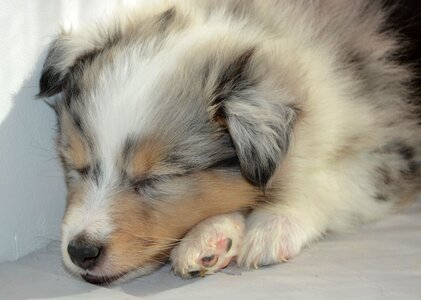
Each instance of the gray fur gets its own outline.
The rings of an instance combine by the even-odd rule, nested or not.
[[[414,197],[421,185],[421,129],[409,84],[414,77],[410,68],[394,59],[401,50],[399,38],[393,32],[385,30],[388,14],[380,1],[278,0],[263,1],[253,0],[180,0],[171,5],[159,2],[154,9],[137,11],[118,16],[111,22],[93,26],[86,31],[62,33],[51,45],[40,79],[40,96],[48,97],[61,93],[55,104],[59,120],[58,149],[67,173],[68,182],[89,184],[90,200],[107,212],[110,199],[122,192],[131,193],[148,199],[145,211],[156,200],[176,206],[171,200],[200,194],[197,190],[200,175],[210,171],[213,177],[223,174],[245,190],[244,201],[236,209],[249,207],[252,202],[272,209],[255,208],[247,224],[269,243],[275,243],[263,225],[269,212],[277,215],[269,220],[281,219],[280,224],[300,230],[291,241],[291,248],[297,251],[329,230],[340,230],[359,222],[375,220],[396,208],[397,204]],[[69,138],[62,126],[65,116],[69,116],[73,127],[87,147],[88,164],[76,174],[69,156]],[[159,162],[139,175],[133,175],[130,169],[134,154],[150,140],[156,141],[160,152]],[[259,264],[278,262],[268,253]],[[241,263],[250,266],[255,260],[245,254]],[[277,253],[260,246],[250,251]],[[66,214],[78,216],[79,211],[69,209]],[[84,203],[86,210],[93,209],[89,203]],[[211,203],[224,203],[222,197]],[[196,207],[207,212],[207,207]]]

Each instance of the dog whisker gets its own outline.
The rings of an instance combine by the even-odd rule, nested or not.
[[[61,33],[50,44],[41,74],[39,95],[54,109],[58,120],[56,146],[63,167],[68,195],[62,226],[63,261],[72,270],[94,270],[91,281],[101,283],[95,274],[117,272],[104,279],[105,283],[134,274],[151,271],[154,265],[163,265],[168,258],[176,260],[183,272],[189,268],[197,275],[206,274],[200,267],[216,272],[236,256],[240,265],[251,267],[280,263],[299,254],[302,249],[329,231],[344,230],[354,225],[379,219],[397,208],[418,192],[421,182],[421,136],[418,104],[408,101],[419,98],[411,90],[410,82],[416,84],[418,69],[397,61],[410,56],[400,39],[406,40],[404,33],[395,36],[382,1],[315,1],[257,1],[218,1],[218,5],[208,5],[214,0],[190,1],[187,10],[175,1],[172,6],[153,10],[134,10],[110,23]],[[56,177],[49,147],[22,116],[18,115],[30,139],[25,143],[45,162],[39,172],[46,177]],[[196,264],[195,256],[204,255]]]

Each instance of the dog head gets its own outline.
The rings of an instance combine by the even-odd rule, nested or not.
[[[237,37],[237,31],[229,24],[213,27],[210,20],[200,22],[185,12],[171,8],[160,11],[119,18],[111,26],[96,26],[80,32],[64,32],[52,43],[40,79],[40,97],[45,97],[54,108],[58,117],[57,148],[64,168],[68,192],[67,204],[62,226],[62,252],[65,266],[92,283],[105,283],[149,273],[165,261],[172,246],[191,228],[206,217],[253,206],[264,191],[287,150],[295,112],[288,104],[289,95],[273,83],[277,80],[269,72],[272,61],[255,45],[256,33]]]

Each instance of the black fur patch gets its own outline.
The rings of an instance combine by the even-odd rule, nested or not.
[[[82,177],[87,178],[91,170],[91,167],[90,166],[87,166],[77,169],[76,170]]]
[[[70,67],[71,72],[73,72],[77,69],[82,69],[87,65],[92,64],[93,61],[97,58],[99,54],[103,52],[103,49],[92,49],[79,56],[76,60],[71,68]]]
[[[208,168],[210,169],[234,169],[238,168],[239,169],[240,164],[239,160],[237,156],[233,156],[233,157],[226,158],[220,161],[215,163]]]
[[[81,119],[77,114],[71,113],[71,114],[73,121],[73,122],[78,130],[81,132],[83,132],[82,120]]]
[[[382,194],[377,194],[373,197],[378,201],[382,202],[386,202],[390,200],[389,199],[386,195]]]
[[[409,161],[407,167],[407,168],[401,170],[402,177],[406,180],[413,180],[415,179],[421,175],[420,172],[421,162],[411,161]]]
[[[254,145],[251,145],[248,152],[247,160],[257,162],[256,166],[252,171],[248,171],[247,179],[254,185],[259,187],[263,189],[275,171],[277,166],[277,162],[272,158],[268,158],[266,163],[264,167],[259,164],[259,155]]]
[[[176,15],[176,8],[174,7],[172,7],[161,14],[158,19],[158,22],[160,26],[160,30],[163,31],[165,31],[171,24],[174,20]]]
[[[102,174],[102,170],[101,165],[99,162],[96,162],[93,167],[91,176],[94,182],[98,185]]]
[[[400,156],[405,160],[410,160],[414,158],[415,152],[414,148],[410,146],[403,144],[398,144],[397,146],[397,150]]]
[[[74,84],[76,80],[71,80],[71,84],[69,86],[69,79],[74,78],[76,74],[80,74],[85,66],[93,61],[100,51],[94,50],[80,56],[70,68],[62,72],[57,71],[53,66],[45,66],[42,73],[39,83],[39,90],[38,97],[50,97],[63,91],[66,90],[66,94],[68,99],[70,99],[81,94],[76,84]],[[47,60],[48,63],[48,57]]]
[[[237,155],[233,155],[233,156],[224,157],[219,161],[212,164],[209,168],[210,169],[240,169],[240,163]],[[235,154],[235,148],[234,143],[231,136],[230,135],[228,129],[225,128],[222,140],[222,144],[221,147],[232,149]]]
[[[384,147],[384,152],[393,154],[395,153],[404,160],[408,161],[413,159],[415,155],[415,148],[402,141],[393,141],[395,142],[389,144]]]
[[[42,73],[39,83],[39,92],[36,96],[40,98],[43,97],[50,97],[62,91],[68,75],[64,75],[59,73],[52,67],[47,67]]]
[[[251,48],[242,53],[237,59],[226,67],[219,75],[214,93],[213,105],[220,105],[224,100],[237,93],[245,89],[251,85],[250,79],[248,77],[246,73],[246,69],[249,62],[255,50],[254,48]]]
[[[38,97],[50,97],[61,92],[66,89],[67,94],[71,97],[80,94],[74,83],[77,82],[77,78],[88,64],[92,63],[99,54],[104,51],[104,49],[113,45],[119,38],[119,34],[113,37],[107,37],[105,44],[103,48],[88,49],[86,52],[75,58],[75,60],[73,64],[62,70],[58,70],[55,65],[57,59],[67,54],[60,48],[60,38],[57,39],[51,46],[44,64],[39,84],[39,90]]]
[[[402,38],[402,41],[408,45],[401,52],[398,59],[405,64],[409,63],[414,65],[414,70],[417,74],[415,80],[417,88],[421,87],[421,72],[420,68],[421,60],[421,2],[418,0],[402,0],[398,1],[394,0],[383,0],[384,6],[391,10],[387,23],[385,21],[386,26],[385,30],[391,30],[399,32]]]
[[[386,8],[392,10],[386,23],[385,31],[391,31],[398,32],[404,46],[396,57],[399,62],[410,66],[414,74],[413,79],[411,83],[413,92],[413,96],[409,97],[411,103],[417,106],[416,111],[420,126],[421,124],[421,1],[417,0],[402,0],[398,1],[394,0],[383,0],[383,3]]]

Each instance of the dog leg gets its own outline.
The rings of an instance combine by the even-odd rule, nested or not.
[[[240,266],[250,268],[257,268],[259,266],[275,264],[284,262],[300,253],[301,250],[305,245],[321,236],[324,232],[322,224],[314,224],[306,217],[305,212],[290,211],[286,208],[278,211],[260,208],[252,212],[247,219],[247,231],[241,245],[237,261]]]
[[[171,260],[173,271],[177,274],[184,278],[203,276],[214,273],[224,268],[229,264],[231,260],[237,256],[242,238],[245,230],[245,219],[242,213],[237,212],[235,213],[219,215],[206,219],[194,227],[183,239],[179,245],[172,250],[171,255]]]

